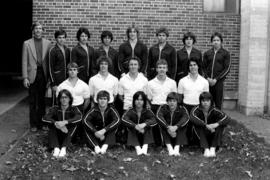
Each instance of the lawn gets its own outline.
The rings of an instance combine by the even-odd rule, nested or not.
[[[116,146],[109,149],[107,154],[103,155],[96,155],[88,148],[84,146],[71,146],[67,159],[58,159],[52,158],[51,153],[46,149],[47,139],[46,132],[30,133],[25,137],[21,141],[11,153],[11,155],[5,160],[0,176],[1,179],[60,179],[68,180],[97,179],[124,179],[122,180],[131,179],[189,179],[213,179],[217,180],[240,179],[261,179],[263,180],[270,179],[270,145],[265,143],[264,139],[258,137],[252,132],[246,129],[242,124],[232,121],[225,131],[225,135],[223,139],[223,145],[218,152],[216,158],[205,158],[202,154],[202,150],[197,147],[182,147],[180,157],[171,157],[167,155],[166,148],[159,149],[149,148],[150,156],[137,156],[134,149],[125,149],[121,146]]]

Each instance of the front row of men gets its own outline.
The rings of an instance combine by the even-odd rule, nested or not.
[[[127,144],[135,147],[136,151],[138,155],[147,154],[148,145],[159,137],[162,142],[166,144],[169,154],[178,156],[180,146],[188,144],[190,137],[195,135],[200,139],[201,147],[205,148],[204,156],[209,157],[215,156],[215,148],[220,146],[222,134],[224,128],[230,119],[222,112],[214,107],[213,99],[210,93],[208,93],[208,86],[207,81],[198,74],[198,65],[196,61],[190,60],[189,67],[191,73],[179,82],[178,91],[183,99],[184,105],[179,105],[179,96],[176,91],[176,82],[166,76],[167,66],[166,61],[161,60],[157,62],[157,69],[158,75],[152,80],[148,82],[146,78],[138,72],[139,60],[135,58],[129,59],[129,72],[120,79],[118,92],[114,87],[113,79],[108,72],[108,63],[104,57],[99,60],[100,72],[89,80],[89,86],[77,77],[78,67],[76,63],[69,63],[68,68],[69,78],[59,85],[57,88],[58,105],[51,108],[48,113],[44,116],[43,121],[50,124],[49,139],[50,143],[50,147],[54,148],[53,155],[57,157],[62,157],[66,155],[66,148],[69,144],[76,131],[80,133],[84,131],[89,145],[94,148],[96,153],[105,153],[109,145],[115,144],[115,131],[121,129],[127,129]],[[118,108],[115,102],[117,91],[124,103],[124,108],[125,112],[120,120],[117,110],[122,108]],[[90,110],[86,113],[90,100],[90,94],[95,97]],[[83,123],[79,122],[83,119]]]

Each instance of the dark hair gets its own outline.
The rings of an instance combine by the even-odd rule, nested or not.
[[[156,62],[156,67],[157,69],[158,65],[167,65],[168,68],[168,64],[166,60],[165,59],[161,59]]]
[[[69,100],[69,105],[72,106],[73,100],[73,98],[70,92],[71,91],[66,90],[68,89],[64,89],[60,91],[57,98],[58,104],[60,107],[61,105],[61,104],[60,100],[63,95],[64,94],[69,97],[70,101]]]
[[[202,72],[201,73],[202,70],[201,63],[199,63],[199,59],[195,58],[196,57],[191,57],[188,62],[188,71],[190,71],[189,67],[191,62],[195,62],[197,64],[198,68],[198,73],[201,74]]]
[[[139,66],[140,69],[141,65],[141,59],[140,61],[139,57],[135,56],[133,57],[131,56],[127,58],[128,64],[128,66],[131,60],[136,60],[138,62]]]
[[[42,26],[42,30],[44,31],[43,25],[38,21],[37,21],[33,23],[31,27],[31,31],[33,31],[36,26]]]
[[[82,33],[85,33],[88,37],[89,40],[91,36],[90,37],[90,33],[88,29],[84,27],[80,27],[78,31],[77,32],[76,36],[78,41],[80,40],[80,37]]]
[[[169,36],[169,32],[167,28],[165,27],[160,27],[156,32],[156,36],[157,36],[161,33],[165,33],[168,38]]]
[[[137,33],[137,39],[139,35],[139,29],[136,27],[135,27],[134,23],[133,25],[127,28],[126,33],[128,39],[130,39],[129,34],[132,30],[132,29],[136,29],[135,30]]]
[[[143,103],[143,108],[146,108],[147,102],[147,98],[146,94],[142,91],[137,91],[133,96],[133,100],[132,104],[133,108],[137,107],[135,105],[135,101],[141,96],[143,100],[144,104]]]
[[[192,40],[193,38],[193,44],[197,43],[196,42],[196,37],[192,32],[188,32],[184,34],[182,41],[185,46],[185,40],[186,40],[190,37]]]
[[[216,32],[214,32],[211,36],[211,43],[213,41],[214,37],[219,37],[220,41],[223,42],[223,38],[221,34],[222,33]]]
[[[214,105],[213,98],[211,94],[212,93],[206,92],[202,92],[199,97],[199,101],[201,106],[201,102],[204,100],[210,100],[211,102],[211,106],[213,106]]]
[[[108,92],[104,90],[102,90],[98,92],[97,97],[97,102],[100,98],[105,97],[106,97],[109,103],[110,99],[110,96]]]
[[[67,34],[65,30],[61,29],[58,30],[56,30],[54,34],[55,40],[58,36],[63,35],[64,35],[66,39],[67,35]]]
[[[177,93],[175,92],[170,92],[167,96],[166,101],[168,102],[170,100],[175,99],[177,102],[178,104],[179,100],[179,97]]]
[[[67,65],[67,69],[74,68],[78,69],[78,67],[77,63],[73,62],[71,62]]]
[[[100,64],[103,62],[107,62],[108,64],[108,69],[111,65],[111,61],[107,58],[109,57],[104,56],[100,56],[97,60],[97,65],[100,70]]]
[[[101,37],[99,38],[101,38],[101,42],[104,43],[103,40],[105,37],[109,37],[111,40],[112,42],[113,38],[113,34],[109,31],[104,31],[101,33]]]

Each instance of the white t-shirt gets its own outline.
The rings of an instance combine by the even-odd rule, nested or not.
[[[165,81],[161,81],[156,78],[158,77],[155,77],[155,78],[148,82],[147,93],[148,98],[151,100],[152,104],[159,105],[166,104],[167,95],[171,92],[177,92],[177,87],[176,82],[172,79],[168,77],[166,77]]]
[[[183,102],[186,104],[191,105],[198,105],[199,103],[199,97],[201,93],[205,91],[208,92],[209,92],[209,84],[207,80],[201,76],[199,74],[195,81],[189,76],[191,75],[187,75],[179,81],[178,88],[178,92],[179,94],[183,94],[184,96]]]
[[[146,93],[147,93],[147,85],[148,81],[146,77],[141,73],[140,72],[136,78],[137,79],[132,79],[129,75],[129,73],[127,73],[120,79],[118,93],[120,95],[124,95],[124,108],[122,109],[126,110],[133,106],[132,105],[133,95],[138,91],[142,91]]]
[[[74,88],[72,85],[69,80],[70,79],[67,79],[61,83],[57,88],[57,89],[56,95],[58,96],[59,92],[64,89],[67,89],[71,94],[73,98],[73,102],[72,105],[74,106],[78,106],[83,104],[84,103],[84,99],[90,98],[90,92],[89,87],[86,83],[79,79],[78,80],[75,85]]]
[[[89,85],[91,96],[94,96],[94,100],[97,104],[97,95],[99,91],[103,90],[107,91],[110,95],[110,99],[109,103],[115,102],[114,101],[114,95],[117,95],[118,91],[118,79],[109,73],[107,77],[104,79],[102,75],[98,73],[94,76],[90,78],[89,83]]]

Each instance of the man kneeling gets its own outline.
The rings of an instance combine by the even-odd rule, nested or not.
[[[90,147],[94,148],[96,154],[105,154],[109,145],[111,145],[115,144],[115,135],[116,129],[120,121],[120,118],[117,111],[111,106],[107,106],[110,99],[109,93],[106,91],[101,90],[103,91],[98,92],[97,97],[97,104],[91,109],[89,111],[86,115],[83,122],[85,127],[86,137],[87,141],[90,146]]]

